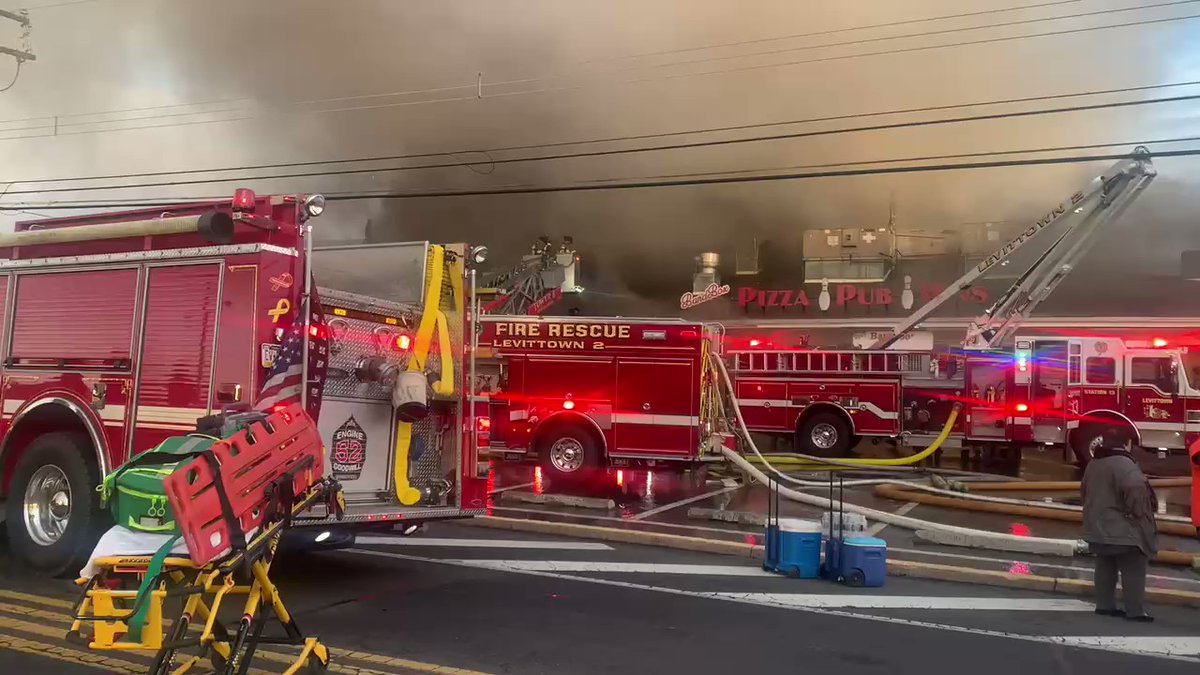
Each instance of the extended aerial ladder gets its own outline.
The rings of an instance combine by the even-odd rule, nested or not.
[[[487,280],[477,292],[481,297],[493,296],[491,300],[484,301],[481,310],[484,314],[497,315],[540,315],[561,299],[564,293],[577,293],[584,290],[576,284],[576,273],[578,258],[571,237],[564,237],[557,251],[548,237],[542,236],[531,246],[530,253],[524,256],[516,266]]]
[[[1013,334],[1038,305],[1063,281],[1090,247],[1100,229],[1121,215],[1157,175],[1147,147],[1137,146],[1131,154],[1094,179],[1083,189],[1061,202],[1012,240],[987,257],[896,327],[894,334],[876,342],[871,349],[885,349],[917,327],[937,309],[1054,224],[1065,221],[1065,230],[1017,279],[991,306],[969,324],[963,345],[966,349],[992,349]]]

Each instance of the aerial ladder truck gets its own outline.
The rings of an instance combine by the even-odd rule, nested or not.
[[[1029,446],[1058,446],[1070,451],[1082,465],[1090,459],[1105,425],[1124,425],[1133,430],[1140,446],[1161,453],[1184,450],[1200,437],[1200,389],[1181,372],[1184,352],[1161,339],[1126,340],[1098,333],[1048,337],[1018,335],[1021,325],[1080,262],[1104,226],[1121,216],[1156,177],[1149,150],[1141,146],[1044,214],[1019,235],[988,256],[866,350],[827,351],[746,349],[730,352],[740,408],[751,431],[794,435],[797,450],[808,454],[845,455],[862,437],[889,438],[914,442],[932,439],[956,405],[962,407],[946,445],[1010,456]],[[945,353],[889,349],[951,299],[1051,230],[1058,232],[1050,244],[984,312],[970,323],[960,349]]]

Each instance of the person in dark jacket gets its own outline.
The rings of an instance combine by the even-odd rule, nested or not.
[[[1083,537],[1096,557],[1094,581],[1097,614],[1124,617],[1132,621],[1149,622],[1153,620],[1144,607],[1145,585],[1148,562],[1157,553],[1157,534],[1155,517],[1157,499],[1148,481],[1130,453],[1134,438],[1131,430],[1116,424],[1105,429],[1093,460],[1088,463],[1081,485],[1081,495],[1083,503]],[[1119,571],[1126,609],[1118,609],[1116,602],[1116,587]]]

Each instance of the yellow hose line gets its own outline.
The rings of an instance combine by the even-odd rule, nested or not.
[[[440,310],[445,255],[443,246],[431,245],[429,249],[424,304],[421,318],[407,370],[411,372],[423,370],[435,329],[439,328],[439,316],[442,341],[448,342],[448,333],[445,329],[445,319]],[[395,454],[393,468],[396,497],[402,505],[411,506],[419,502],[421,495],[419,490],[411,486],[409,479],[409,456],[412,438],[412,424],[398,421],[395,445]],[[443,364],[443,381],[446,376],[446,368]],[[443,346],[443,356],[450,350]]]
[[[437,395],[450,395],[454,393],[454,369],[453,354],[446,316],[442,311],[437,311],[436,316],[436,321],[441,362],[441,375],[439,380],[433,383],[432,388]]]
[[[772,458],[771,463],[782,463],[792,465],[817,466],[903,466],[915,464],[925,459],[937,451],[946,440],[950,434],[959,412],[957,405],[951,412],[944,427],[938,437],[925,449],[911,456],[899,458],[875,459],[837,459],[835,464],[826,464],[819,462],[794,458],[786,462],[782,462]]]

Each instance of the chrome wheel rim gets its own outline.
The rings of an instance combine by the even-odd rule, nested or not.
[[[71,488],[64,471],[55,465],[45,465],[35,471],[26,487],[24,497],[24,523],[31,540],[42,546],[49,546],[58,542],[62,537],[69,523],[71,512]]]
[[[810,435],[812,443],[817,447],[823,450],[827,450],[833,448],[836,444],[838,440],[838,431],[831,423],[819,423],[813,427]]]
[[[576,439],[568,437],[557,440],[550,448],[550,461],[557,470],[566,473],[574,472],[583,466],[584,459],[584,449],[581,442]]]

